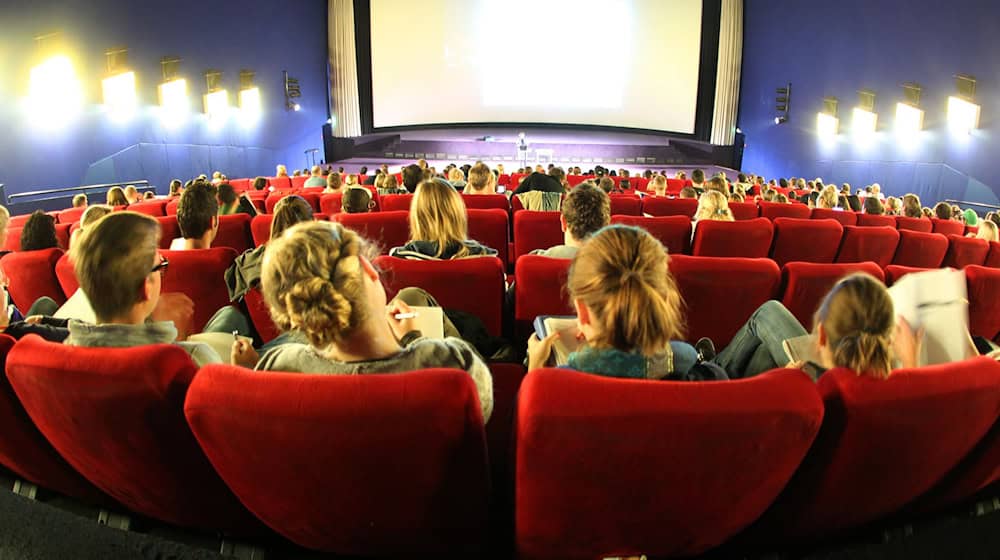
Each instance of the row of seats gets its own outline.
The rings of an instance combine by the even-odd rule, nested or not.
[[[429,370],[392,375],[330,376],[257,372],[220,364],[197,370],[183,349],[165,345],[118,349],[72,347],[29,337],[17,342],[0,335],[0,360],[7,358],[0,380],[0,463],[24,480],[105,508],[126,510],[170,524],[252,538],[276,533],[306,548],[349,555],[476,557],[486,547],[491,496],[495,504],[512,487],[514,507],[492,522],[513,515],[518,558],[595,558],[632,555],[691,556],[733,541],[740,546],[783,546],[827,536],[899,513],[933,512],[967,499],[996,481],[1000,452],[1000,364],[987,358],[897,372],[884,381],[842,370],[829,371],[816,384],[800,371],[777,370],[750,379],[727,382],[626,381],[549,368],[525,375],[521,366],[493,364],[495,409],[485,430],[471,377],[458,370]]]

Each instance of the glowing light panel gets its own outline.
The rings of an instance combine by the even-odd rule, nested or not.
[[[138,106],[138,100],[136,90],[136,80],[135,73],[130,71],[106,78],[102,82],[104,104],[112,117],[121,120],[127,120],[135,114]]]
[[[897,133],[904,134],[914,134],[922,130],[924,117],[924,111],[906,103],[899,102],[896,106],[895,122],[895,126]]]
[[[820,137],[833,137],[838,133],[839,125],[839,119],[829,114],[821,112],[817,114],[817,132]]]
[[[973,129],[978,128],[981,109],[979,105],[951,95],[948,99],[947,116],[949,128],[953,133],[960,134],[968,134]]]
[[[73,119],[81,111],[83,103],[82,87],[76,76],[72,63],[67,56],[53,56],[30,70],[29,89],[26,108],[30,117],[35,125],[45,128],[55,128]]]
[[[867,137],[875,134],[877,123],[877,113],[872,112],[861,108],[853,108],[852,129],[853,134]]]
[[[190,110],[190,102],[188,97],[186,80],[182,79],[176,79],[171,81],[160,84],[158,88],[159,98],[161,110],[161,117],[164,124],[169,127],[177,126],[185,120]]]
[[[228,91],[226,90],[219,90],[206,94],[204,97],[205,113],[211,121],[221,122],[228,118],[230,109]]]
[[[240,115],[241,121],[245,124],[251,124],[259,120],[262,112],[260,91],[258,87],[254,87],[239,91],[239,99]]]

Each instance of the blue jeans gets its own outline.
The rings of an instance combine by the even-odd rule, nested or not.
[[[728,373],[731,379],[751,377],[775,368],[784,367],[789,361],[782,344],[784,340],[808,334],[795,317],[778,301],[772,300],[766,302],[757,309],[745,325],[741,328],[727,347],[717,355],[714,361]]]

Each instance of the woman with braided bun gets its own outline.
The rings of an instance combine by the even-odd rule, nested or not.
[[[248,344],[238,342],[233,345],[232,363],[261,370],[348,375],[404,372],[430,368],[455,368],[467,371],[476,385],[484,421],[489,419],[493,406],[492,379],[486,365],[470,344],[458,338],[427,339],[415,328],[414,318],[396,318],[412,311],[401,296],[389,304],[378,272],[370,261],[376,254],[362,237],[338,224],[327,222],[305,222],[291,227],[280,238],[269,240],[261,271],[261,289],[275,324],[282,330],[295,330],[305,336],[309,344],[289,343],[272,348],[259,357]]]

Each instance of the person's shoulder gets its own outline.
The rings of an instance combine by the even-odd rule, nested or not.
[[[316,357],[315,353],[308,344],[298,343],[286,343],[274,347],[266,351],[259,359],[255,369],[260,370],[300,372],[311,370],[308,365]]]
[[[389,252],[389,256],[406,259],[419,260],[437,260],[434,255],[437,251],[436,243],[417,240],[413,240],[402,246],[392,248]]]
[[[577,248],[569,245],[558,245],[549,248],[532,251],[532,254],[553,258],[570,259],[574,258],[577,252]]]
[[[466,240],[463,242],[469,250],[469,255],[482,256],[494,256],[498,254],[497,250],[482,244],[474,240]]]
[[[442,339],[421,337],[409,344],[406,349],[413,354],[414,360],[424,367],[456,367],[462,369],[469,369],[478,358],[478,354],[470,343],[460,338],[448,337]]]

